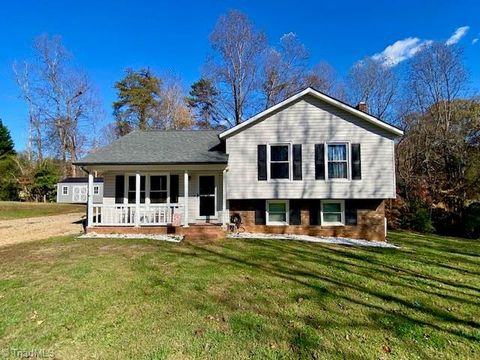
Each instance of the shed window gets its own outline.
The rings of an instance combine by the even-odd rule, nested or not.
[[[322,225],[331,226],[341,226],[345,224],[345,219],[344,200],[323,200],[321,208],[321,215]]]
[[[68,195],[68,186],[62,186],[62,195]]]
[[[99,186],[97,185],[98,186],[94,186],[93,191],[94,195],[98,195],[99,193]]]
[[[290,145],[270,145],[270,179],[290,179]]]

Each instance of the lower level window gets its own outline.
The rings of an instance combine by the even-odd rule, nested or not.
[[[345,224],[345,220],[344,201],[342,200],[323,200],[321,206],[321,215],[322,225],[331,226],[340,226]]]
[[[63,186],[62,189],[62,195],[68,195],[68,186]]]
[[[289,205],[287,200],[267,200],[266,223],[268,225],[289,225]]]

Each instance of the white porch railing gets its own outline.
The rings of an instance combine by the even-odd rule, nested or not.
[[[171,225],[178,226],[183,224],[183,206],[176,204],[139,204],[138,218],[136,215],[137,209],[137,204],[93,204],[93,213],[92,226],[134,226]]]

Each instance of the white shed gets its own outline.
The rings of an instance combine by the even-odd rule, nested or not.
[[[87,203],[88,189],[88,177],[69,177],[60,181],[57,185],[57,203]],[[94,180],[93,195],[93,203],[102,203],[103,197],[103,178],[97,176]]]

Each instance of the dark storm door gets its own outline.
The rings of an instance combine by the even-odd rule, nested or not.
[[[199,175],[199,217],[201,218],[216,217],[216,195],[215,176],[207,175]]]

